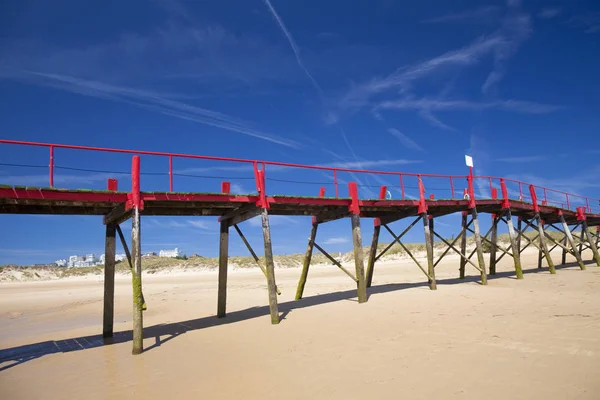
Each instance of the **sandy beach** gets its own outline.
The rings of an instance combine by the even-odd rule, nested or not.
[[[537,269],[537,251],[523,254],[525,277],[521,282],[513,278],[511,260],[503,258],[487,286],[478,285],[476,270],[467,266],[468,279],[458,280],[458,257],[447,257],[436,269],[439,290],[430,292],[424,275],[410,261],[394,261],[377,265],[368,303],[358,305],[354,283],[334,266],[312,266],[303,301],[293,301],[300,268],[276,270],[282,323],[272,327],[268,315],[266,282],[259,269],[230,272],[227,318],[216,319],[217,272],[144,276],[144,293],[149,309],[144,313],[145,351],[141,356],[131,356],[131,291],[128,277],[117,278],[115,305],[115,343],[102,346],[102,278],[96,278],[0,284],[0,397],[4,399],[103,399],[124,397],[152,399],[175,398],[238,399],[399,399],[455,399],[600,399],[600,383],[596,377],[600,359],[600,268],[588,261],[584,272],[571,259],[552,276],[546,268]],[[585,251],[584,260],[591,260],[591,253]],[[560,252],[554,252],[554,261],[560,260]]]

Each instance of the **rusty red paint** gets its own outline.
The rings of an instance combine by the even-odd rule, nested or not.
[[[109,178],[107,182],[107,190],[112,191],[118,191],[118,180],[113,178]]]
[[[360,215],[360,210],[358,194],[358,190],[356,182],[350,182],[348,185],[349,192],[351,200],[350,207],[349,205],[349,210],[352,214],[356,215]]]
[[[132,176],[131,199],[131,206],[139,209],[143,209],[143,203],[141,198],[140,181],[140,156],[132,156],[132,171],[131,176]]]
[[[539,213],[539,206],[537,201],[537,197],[534,185],[529,185],[529,188],[532,201],[533,208],[534,212]]]
[[[502,204],[502,208],[505,209],[509,209],[510,207],[510,203],[507,190],[506,183],[503,177],[500,180],[502,195],[503,200]]]
[[[230,194],[231,188],[231,183],[226,181],[223,181],[221,184],[221,192],[225,194]]]
[[[54,146],[50,146],[50,150],[49,167],[49,185],[50,187],[54,187]]]
[[[427,211],[427,207],[425,199],[425,191],[424,184],[423,184],[421,176],[418,177],[419,195],[419,203],[418,212],[419,214],[426,213]]]
[[[382,200],[386,198],[387,188],[386,186],[381,186],[380,189],[379,195],[379,199],[383,199]]]
[[[172,192],[173,192],[173,158],[170,154],[169,159],[169,191]]]

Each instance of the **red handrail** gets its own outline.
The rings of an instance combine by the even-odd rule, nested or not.
[[[520,199],[523,199],[523,185],[531,185],[514,179],[501,178],[492,176],[474,176],[470,178],[464,175],[426,174],[346,168],[342,167],[310,165],[272,161],[213,156],[208,156],[180,153],[174,153],[155,151],[135,150],[85,146],[50,143],[21,141],[0,139],[0,144],[46,147],[50,151],[49,172],[49,186],[54,187],[55,149],[66,149],[140,155],[161,156],[169,158],[169,190],[173,192],[173,157],[181,158],[246,163],[254,164],[255,172],[259,163],[262,168],[257,183],[264,195],[265,185],[266,165],[326,171],[332,171],[336,197],[339,197],[338,172],[399,176],[402,199],[405,198],[404,176],[417,177],[422,185],[421,177],[449,179],[450,185],[451,197],[455,199],[454,179],[470,179],[471,191],[470,196],[474,201],[474,192],[472,179],[485,179],[489,181],[490,193],[494,188],[494,181],[502,181],[518,184]],[[596,204],[600,204],[600,200],[544,187],[533,185],[534,188],[543,190],[544,196],[544,203],[548,204],[548,192],[564,196],[567,209],[571,208],[572,199],[578,199],[585,205],[585,209],[591,212],[590,200]],[[551,202],[564,207],[560,202],[554,200]]]

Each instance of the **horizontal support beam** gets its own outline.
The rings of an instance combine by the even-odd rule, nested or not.
[[[257,216],[261,213],[261,209],[257,207],[253,204],[247,204],[232,211],[220,217],[219,220],[221,222],[226,222],[229,226],[233,226],[252,218]]]
[[[113,224],[118,225],[122,223],[131,218],[133,210],[131,209],[126,209],[125,202],[116,207],[103,217],[103,225]]]

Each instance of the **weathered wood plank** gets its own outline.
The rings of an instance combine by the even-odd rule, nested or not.
[[[336,266],[352,279],[353,281],[358,282],[358,279],[339,262],[333,257],[324,249],[319,245],[315,242],[313,240],[313,246],[315,247],[332,262],[332,264]]]
[[[512,251],[513,261],[515,269],[516,277],[518,279],[523,279],[523,274],[520,256],[520,252],[518,246],[512,219],[512,215],[510,209],[506,209],[506,223],[508,227],[509,238]]]
[[[362,238],[360,226],[360,215],[356,214],[352,214],[351,219],[352,232],[354,252],[354,256],[356,275],[357,282],[358,302],[363,303],[367,301],[366,287],[364,265],[364,259],[362,243]]]
[[[467,223],[467,214],[463,212],[462,219],[462,226],[461,235],[462,233],[461,242],[461,246],[460,246],[462,254],[466,254],[467,237],[466,233]],[[465,279],[465,273],[466,261],[464,257],[461,257],[460,261],[459,274],[460,279]]]
[[[590,248],[592,250],[594,261],[595,259],[596,265],[600,267],[600,256],[597,245],[596,244],[594,239],[595,239],[593,235],[591,235],[589,228],[587,224],[586,220],[582,221],[582,228],[581,228],[585,233],[586,238]]]
[[[127,210],[125,204],[121,204],[116,207],[107,214],[103,216],[103,224],[105,225],[114,224],[118,225],[126,221],[131,217],[133,210],[131,209]]]
[[[276,287],[274,265],[269,218],[267,209],[262,209],[261,214],[264,243],[264,248],[265,260],[267,275],[267,284],[269,303],[271,322],[273,324],[279,324],[279,317]]]
[[[434,262],[433,243],[432,230],[430,224],[428,220],[428,216],[426,212],[420,214],[423,221],[424,230],[426,250],[428,266],[427,272],[428,278],[429,286],[431,290],[436,290],[437,286],[435,276]]]
[[[499,219],[494,216],[492,224],[491,232],[490,249],[490,268],[489,266],[490,275],[496,275],[496,262],[498,245],[497,244],[497,227]]]
[[[559,217],[561,223],[565,233],[568,241],[572,250],[572,253],[575,257],[579,265],[581,270],[585,270],[586,268],[581,257],[580,251],[578,250],[571,232],[563,216],[562,213]]]
[[[220,222],[220,237],[219,260],[218,285],[218,293],[217,316],[219,318],[226,317],[227,286],[228,264],[229,227],[229,224],[227,220]]]
[[[369,256],[366,277],[366,288],[371,287],[374,269],[374,267],[376,260],[377,253],[377,249],[381,227],[379,224],[374,226],[374,230],[373,235],[371,246],[369,252]]]
[[[296,300],[300,300],[302,298],[308,274],[313,252],[314,242],[317,233],[318,227],[318,223],[313,223],[308,241],[307,251],[306,251],[303,264],[303,267],[298,285],[295,297]]]
[[[141,222],[139,209],[136,207],[133,212],[132,219],[132,256],[133,262],[132,279],[133,301],[133,344],[132,355],[141,354],[143,350],[143,310],[142,287],[142,264],[141,241]]]
[[[537,213],[534,219],[536,219],[539,236],[540,245],[540,249],[543,253],[549,266],[549,270],[552,275],[556,273],[554,264],[550,254],[548,250],[545,234],[541,218],[539,213]]]
[[[116,241],[116,226],[113,224],[106,225],[105,248],[104,277],[104,288],[103,311],[103,338],[113,337],[114,313],[114,301],[115,279],[115,263]]]
[[[474,234],[476,245],[477,254],[479,267],[480,267],[481,281],[482,285],[487,285],[487,279],[485,262],[482,243],[480,233],[478,217],[477,213],[476,208],[472,208],[470,211],[473,220]]]

